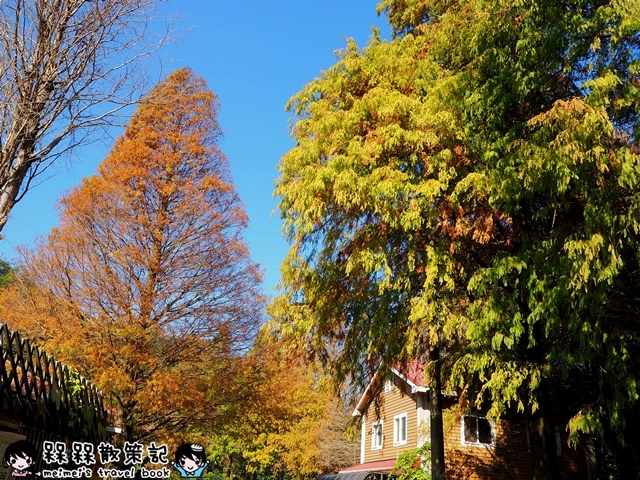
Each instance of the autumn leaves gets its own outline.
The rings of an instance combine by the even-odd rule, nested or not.
[[[207,425],[222,414],[219,409],[235,395],[232,378],[238,367],[238,355],[250,346],[261,317],[260,269],[250,258],[241,236],[248,220],[230,179],[227,161],[218,147],[217,99],[202,79],[187,68],[171,74],[140,104],[125,132],[100,166],[97,174],[85,180],[61,201],[60,225],[32,250],[23,250],[23,268],[19,280],[4,295],[3,304],[11,317],[6,320],[91,377],[115,404],[120,416],[119,421],[129,437],[139,439],[165,431],[180,431],[190,425]]]

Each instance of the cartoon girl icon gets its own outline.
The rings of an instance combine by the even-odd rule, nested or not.
[[[25,440],[21,440],[8,445],[4,454],[4,465],[13,467],[12,476],[17,477],[26,477],[30,472],[30,468],[35,464],[36,458],[36,449],[31,443]]]
[[[186,478],[195,478],[200,477],[209,463],[206,459],[206,455],[203,446],[199,444],[184,443],[178,448],[175,454],[175,460],[172,464],[176,470],[180,473],[181,477]]]

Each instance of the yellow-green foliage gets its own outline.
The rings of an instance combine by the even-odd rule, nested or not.
[[[551,382],[587,385],[591,395],[563,406],[573,420],[567,424],[574,441],[580,431],[601,433],[603,418],[614,429],[624,425],[624,412],[637,398],[635,371],[628,359],[638,336],[628,319],[635,315],[630,306],[639,299],[638,267],[639,194],[638,106],[640,99],[640,14],[638,1],[385,0],[377,8],[388,15],[395,33],[391,41],[382,41],[376,31],[364,49],[350,41],[334,66],[303,88],[288,104],[297,117],[291,133],[297,144],[281,159],[275,193],[279,197],[285,234],[293,245],[283,266],[283,293],[274,317],[284,331],[303,334],[300,345],[330,360],[338,378],[363,378],[368,369],[424,354],[431,345],[446,346],[453,381],[464,388],[475,377],[493,416],[512,408],[531,413],[540,408],[540,390]]]

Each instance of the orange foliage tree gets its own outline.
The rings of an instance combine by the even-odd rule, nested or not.
[[[241,235],[248,220],[232,183],[226,158],[217,146],[221,133],[217,120],[217,99],[202,79],[188,69],[181,69],[159,84],[135,112],[126,131],[100,166],[97,175],[87,179],[62,200],[60,224],[32,250],[23,250],[23,276],[0,298],[8,322],[38,340],[61,360],[80,367],[111,399],[127,438],[145,439],[162,431],[178,431],[195,422],[202,425],[223,416],[224,405],[236,400],[230,379],[257,330],[263,306],[259,288],[261,277],[258,266],[252,262]]]
[[[235,419],[213,433],[208,439],[210,468],[214,475],[223,478],[314,478],[323,473],[331,473],[358,462],[360,456],[359,435],[353,435],[352,409],[337,396],[331,380],[318,362],[309,362],[297,353],[288,350],[277,340],[269,336],[268,332],[262,331],[247,358],[247,366],[239,377],[246,384],[252,386],[245,403],[227,411],[231,419]]]

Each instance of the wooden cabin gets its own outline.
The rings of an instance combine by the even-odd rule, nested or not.
[[[334,476],[332,480],[358,479],[383,478],[390,473],[399,455],[404,452],[418,448],[430,439],[429,387],[423,383],[424,363],[413,362],[401,369],[391,369],[391,376],[383,380],[378,376],[372,380],[360,397],[353,414],[362,417],[360,463],[344,469]],[[445,395],[444,406],[445,464],[447,479],[462,480],[532,479],[531,455],[523,416],[517,416],[496,421],[489,419],[480,412],[466,411],[460,406],[455,395]],[[595,480],[595,463],[592,449],[579,447],[573,449],[568,446],[566,432],[556,427],[556,454],[563,479]]]

